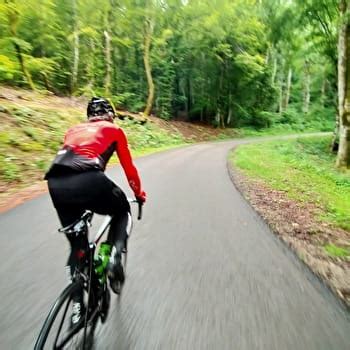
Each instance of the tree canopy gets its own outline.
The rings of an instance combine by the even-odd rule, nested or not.
[[[102,0],[97,3],[91,0],[0,0],[0,83],[47,90],[60,95],[103,95],[108,97],[120,108],[156,114],[165,119],[177,118],[201,121],[224,127],[252,126],[258,128],[276,124],[290,128],[294,123],[301,129],[311,122],[327,130],[334,124],[337,107],[337,39],[340,24],[339,1],[317,0],[144,0]]]

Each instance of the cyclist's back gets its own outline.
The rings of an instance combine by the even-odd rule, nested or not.
[[[116,151],[128,178],[133,183],[133,189],[136,193],[140,192],[140,186],[138,174],[133,164],[128,148],[126,137],[122,129],[117,127],[110,122],[102,120],[98,120],[94,122],[88,122],[77,125],[69,129],[65,136],[63,148],[57,154],[50,169],[46,175],[46,178],[59,173],[63,173],[70,170],[80,172],[91,170],[105,170],[106,166],[114,151]]]

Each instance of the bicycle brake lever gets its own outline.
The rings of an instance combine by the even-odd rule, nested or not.
[[[142,211],[143,203],[138,202],[138,220],[141,220],[142,218]]]

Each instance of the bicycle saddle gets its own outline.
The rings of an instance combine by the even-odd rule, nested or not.
[[[77,234],[86,231],[87,227],[90,226],[92,220],[93,214],[90,210],[86,210],[78,220],[69,225],[59,229],[57,230],[61,233],[68,234],[73,234],[73,233]]]

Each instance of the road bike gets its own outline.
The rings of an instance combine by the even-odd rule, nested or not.
[[[97,245],[111,223],[112,217],[106,216],[94,239],[89,242],[87,251],[81,264],[76,268],[72,278],[72,282],[65,288],[56,300],[51,309],[43,325],[36,342],[34,350],[51,349],[79,349],[84,350],[91,349],[93,345],[94,333],[99,319],[103,323],[106,321],[110,304],[110,293],[107,282],[107,273],[106,269],[101,270],[98,265],[99,261],[95,254]],[[59,231],[68,235],[88,235],[88,230],[91,224],[93,213],[87,209],[77,221],[66,227],[59,229]],[[71,314],[73,306],[73,298],[78,293],[83,293],[84,312],[78,323],[73,325],[71,321]],[[129,199],[129,203],[138,203],[138,220],[142,219],[142,204],[136,200]],[[127,247],[126,242],[122,253],[122,263],[125,270],[127,257]],[[132,215],[129,213],[128,234],[132,231]]]

